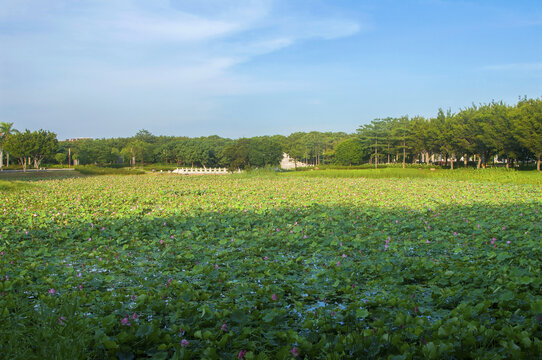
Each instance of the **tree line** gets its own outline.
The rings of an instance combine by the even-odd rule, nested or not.
[[[383,163],[402,163],[404,168],[407,163],[437,163],[454,168],[459,160],[466,166],[473,160],[478,168],[496,157],[508,166],[524,161],[536,160],[539,172],[541,167],[542,147],[542,99],[532,99],[522,98],[513,106],[494,101],[487,104],[473,105],[456,113],[440,109],[434,118],[425,118],[420,116],[377,119],[359,127],[355,133],[333,132],[298,132],[285,136],[280,135],[233,139],[211,136],[194,138],[170,136],[156,136],[145,130],[140,130],[135,136],[126,138],[83,139],[68,141],[58,141],[54,133],[44,130],[20,132],[14,129],[12,123],[0,123],[0,168],[4,165],[4,157],[8,166],[10,154],[24,168],[31,166],[38,168],[42,162],[50,164],[88,164],[130,166],[141,164],[164,164],[195,167],[227,167],[232,169],[271,166],[278,166],[285,152],[296,161],[317,166],[327,164],[349,165],[372,164],[376,167]]]
[[[377,168],[379,163],[402,162],[404,167],[407,162],[421,162],[426,163],[438,161],[453,169],[455,162],[462,161],[466,168],[468,160],[474,160],[478,169],[491,159],[497,158],[508,166],[519,161],[537,160],[537,169],[540,171],[542,152],[542,99],[532,99],[522,98],[513,106],[493,101],[487,104],[475,105],[462,109],[457,114],[440,109],[435,117],[427,119],[419,116],[411,118],[407,116],[396,118],[375,119],[370,123],[360,127],[355,138],[345,141],[338,145],[336,161],[340,163],[359,164],[366,162],[373,163]]]

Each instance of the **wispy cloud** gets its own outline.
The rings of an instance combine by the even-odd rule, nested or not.
[[[482,70],[491,71],[542,71],[542,62],[535,62],[533,63],[518,63],[500,64],[488,65],[481,68]]]
[[[126,40],[134,42],[151,41],[183,42],[190,41],[199,41],[228,35],[236,32],[241,29],[241,24],[239,23],[204,18],[189,14],[180,14],[171,18],[166,18],[158,16],[144,16],[141,14],[135,14],[131,16],[123,16],[119,19],[111,20],[111,34],[118,36],[122,40]]]
[[[196,121],[212,118],[218,102],[230,96],[296,91],[310,86],[284,76],[244,71],[243,66],[258,58],[307,41],[327,41],[356,34],[362,30],[362,25],[344,15],[333,16],[328,13],[314,13],[307,4],[292,8],[289,0],[246,0],[242,1],[230,0],[77,0],[0,0],[0,112],[10,109],[38,122],[48,118],[61,119],[67,125],[76,117],[99,122],[103,117],[102,128],[114,126],[107,119],[129,117],[133,127],[137,117],[141,123],[147,119],[143,114],[162,113],[152,125],[158,128],[167,123]]]
[[[352,35],[360,31],[361,27],[357,22],[344,18],[297,14],[277,17],[274,11],[278,0],[255,0],[243,2],[242,8],[236,1],[163,1],[143,2],[138,0],[104,1],[78,1],[58,0],[45,3],[37,0],[6,0],[0,15],[0,42],[15,52],[29,55],[26,61],[32,63],[31,55],[58,58],[62,61],[77,62],[76,57],[113,66],[117,63],[121,71],[131,67],[139,68],[143,66],[152,73],[155,69],[174,66],[178,69],[183,68],[190,74],[199,74],[208,80],[210,74],[220,75],[229,68],[252,59],[293,45],[307,39],[329,40]],[[194,72],[193,68],[209,70]]]

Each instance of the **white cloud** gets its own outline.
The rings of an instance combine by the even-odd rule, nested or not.
[[[257,78],[244,75],[235,68],[254,59],[309,39],[329,40],[352,35],[361,30],[361,25],[348,19],[321,14],[306,15],[301,8],[296,13],[278,14],[274,3],[284,0],[248,0],[239,7],[239,1],[227,0],[200,1],[196,0],[117,0],[49,0],[0,0],[0,48],[7,49],[0,60],[0,71],[10,75],[0,79],[0,87],[9,90],[3,101],[6,105],[36,102],[69,106],[89,101],[93,103],[108,103],[113,97],[122,107],[122,98],[144,98],[146,93],[159,99],[165,96],[182,96],[195,102],[206,103],[209,97],[294,89],[307,86],[280,79]]]
[[[542,71],[542,62],[536,62],[532,63],[519,63],[499,64],[483,66],[481,69],[491,71]]]
[[[177,42],[192,41],[199,41],[211,38],[225,36],[240,30],[241,25],[237,23],[203,18],[189,14],[182,14],[170,19],[161,17],[152,16],[143,16],[139,14],[132,16],[125,16],[118,20],[112,21],[113,32],[123,40],[127,40],[136,42],[140,42],[144,40]]]

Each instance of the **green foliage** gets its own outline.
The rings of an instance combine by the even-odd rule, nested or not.
[[[75,170],[82,174],[87,175],[139,175],[147,173],[143,170],[139,170],[128,168],[114,168],[100,167],[89,165],[84,166],[75,166]]]
[[[375,169],[369,165],[364,165],[354,168],[356,169],[344,168],[335,169],[332,167],[324,168],[317,171],[291,172],[285,173],[284,176],[346,178],[369,178],[373,179],[384,178],[414,178],[437,179],[447,179],[455,181],[484,182],[491,182],[507,184],[523,184],[542,185],[542,178],[534,171],[519,171],[503,169],[483,169],[479,170],[470,168],[468,169],[459,169],[453,172],[436,167],[420,166],[411,166],[401,170],[400,165],[391,166],[383,165],[380,169]]]
[[[5,149],[18,159],[24,169],[32,163],[38,168],[43,158],[53,155],[57,148],[58,142],[54,133],[45,130],[31,131],[27,129],[25,132],[18,132],[9,136],[4,145]]]
[[[28,184],[16,181],[10,181],[0,180],[0,191],[15,191],[20,190],[25,188],[29,185]]]
[[[542,351],[542,277],[540,239],[542,235],[542,186],[462,181],[434,178],[314,178],[285,175],[246,177],[227,176],[191,177],[168,175],[106,176],[37,182],[29,190],[0,192],[4,210],[0,214],[0,344],[3,358],[190,358],[233,359],[244,353],[244,359],[318,358],[397,359],[537,358]],[[470,170],[475,174],[501,173]],[[456,176],[463,171],[441,173]]]
[[[282,143],[281,145],[280,140],[272,137],[264,136],[265,137],[243,138],[239,139],[229,144],[223,151],[223,156],[225,163],[229,164],[229,169],[243,169],[253,167],[278,166],[283,156]]]
[[[362,164],[366,156],[364,147],[362,142],[357,138],[349,138],[351,139],[346,139],[338,143],[335,150],[335,163],[342,165],[358,165]]]
[[[57,153],[55,156],[55,160],[60,164],[62,165],[66,160],[67,159],[67,155],[64,153]]]
[[[519,102],[515,111],[513,114],[513,124],[515,133],[521,144],[531,151],[537,158],[537,169],[541,172],[542,142],[542,99],[524,99]]]

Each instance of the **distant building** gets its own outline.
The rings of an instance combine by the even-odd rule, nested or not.
[[[89,137],[80,137],[76,138],[66,139],[66,141],[73,142],[81,140],[93,140],[93,138]]]
[[[289,155],[285,153],[283,153],[283,158],[280,164],[280,168],[288,170],[293,169],[295,169],[296,165],[296,163],[294,159],[289,157]],[[297,161],[297,167],[304,167],[311,166],[307,164],[302,162]]]

